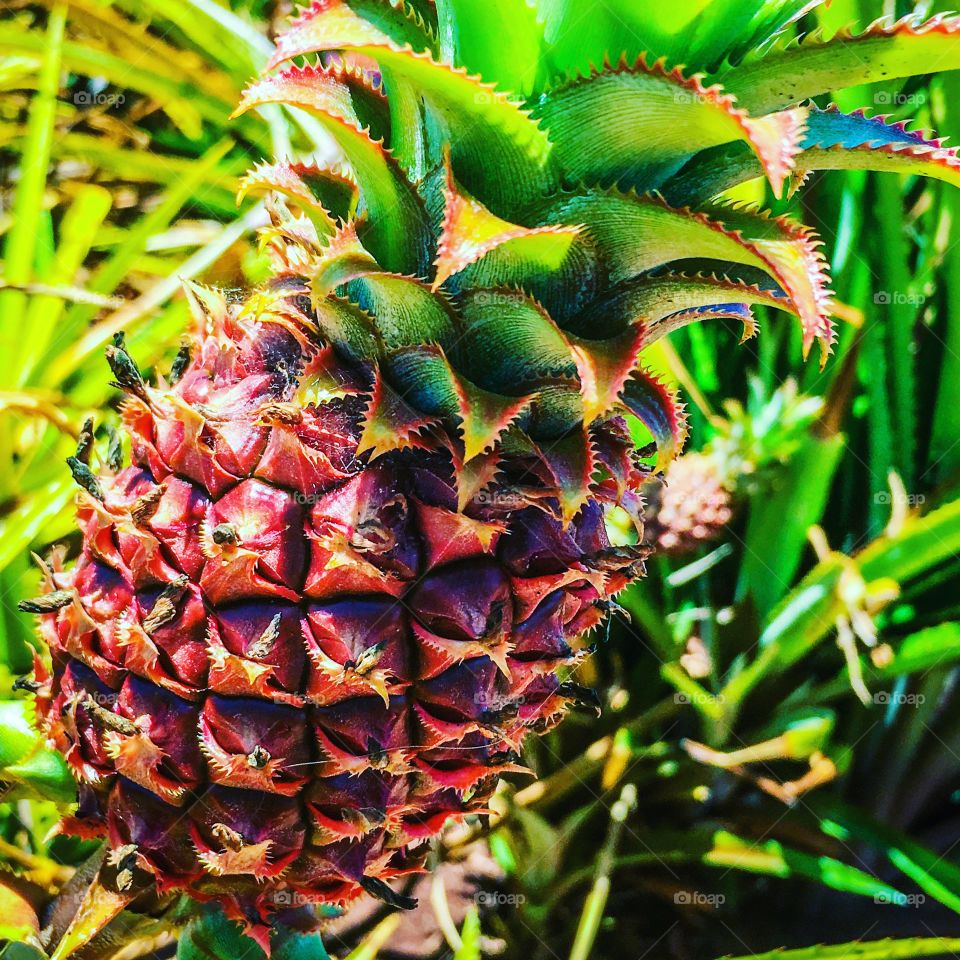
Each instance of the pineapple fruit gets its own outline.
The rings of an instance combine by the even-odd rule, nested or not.
[[[341,147],[343,170],[282,159],[253,168],[242,190],[265,195],[271,222],[262,235],[275,277],[243,299],[187,284],[196,326],[168,376],[147,382],[119,336],[109,351],[133,465],[98,456],[89,428],[69,465],[78,483],[82,551],[73,565],[57,550],[43,564],[44,594],[22,606],[36,614],[51,660],[36,662],[37,714],[79,782],[78,806],[63,828],[106,839],[123,888],[147,878],[159,889],[219,903],[265,946],[273,915],[292,903],[345,903],[365,892],[408,907],[387,882],[422,867],[428,842],[448,819],[482,813],[500,774],[522,771],[523,736],[548,730],[574,705],[594,709],[597,699],[570,676],[616,594],[643,571],[641,486],[684,442],[683,407],[642,365],[642,349],[674,329],[699,320],[730,319],[752,332],[751,304],[775,306],[800,318],[804,349],[833,342],[826,271],[815,236],[800,224],[713,199],[737,183],[765,176],[776,194],[797,189],[812,170],[845,167],[902,169],[957,182],[955,153],[897,123],[815,106],[808,99],[841,85],[918,72],[956,60],[957,19],[875,25],[860,36],[785,45],[773,38],[812,5],[789,0],[759,5],[738,36],[724,36],[728,0],[702,4],[699,47],[654,29],[661,14],[618,0],[579,24],[578,6],[507,0],[314,0],[279,39],[269,72],[245,91],[240,111],[280,102],[311,113]],[[605,536],[604,511],[615,504],[634,518],[640,543],[614,547]],[[727,89],[656,58],[663,54],[727,78]],[[635,455],[628,420],[647,426],[654,444]]]
[[[750,385],[750,400],[746,408],[736,400],[725,402],[725,416],[712,417],[711,426],[714,434],[702,450],[683,454],[671,462],[662,475],[653,476],[644,483],[644,536],[655,552],[680,556],[691,553],[721,537],[747,494],[755,495],[775,481],[776,469],[794,454],[822,406],[820,398],[800,395],[795,380],[789,380],[773,392],[769,399],[764,398],[762,384],[755,380]]]
[[[647,495],[644,512],[644,534],[657,553],[682,556],[718,539],[734,517],[733,493],[713,458],[704,453],[694,452],[679,457],[670,464],[661,480],[651,479],[645,486]]]

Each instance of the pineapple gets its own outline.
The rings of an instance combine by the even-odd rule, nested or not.
[[[168,375],[148,383],[119,335],[108,351],[133,464],[97,457],[90,428],[69,463],[77,482],[82,551],[72,566],[58,550],[43,562],[44,594],[23,607],[37,614],[53,668],[36,663],[37,713],[79,782],[78,807],[63,828],[106,839],[121,891],[143,882],[220,905],[266,947],[272,917],[291,903],[347,903],[364,892],[410,907],[388,882],[422,867],[429,841],[449,819],[482,813],[500,775],[520,772],[523,737],[550,730],[570,708],[598,706],[572,676],[615,595],[643,571],[641,484],[671,461],[686,435],[681,404],[642,364],[643,348],[685,323],[730,319],[752,332],[751,304],[774,306],[800,318],[805,352],[817,341],[825,358],[833,338],[825,265],[813,233],[797,223],[712,198],[741,182],[765,176],[776,194],[795,191],[812,170],[849,166],[910,170],[956,183],[955,153],[896,123],[814,106],[807,99],[843,84],[919,72],[956,60],[957,19],[873,25],[860,37],[784,46],[774,36],[811,6],[807,0],[757,4],[737,37],[724,37],[728,0],[698,5],[703,30],[662,31],[648,5],[609,0],[580,24],[578,6],[509,0],[315,0],[279,39],[267,74],[246,89],[239,111],[279,102],[311,113],[341,148],[342,170],[282,158],[253,168],[242,191],[265,194],[270,223],[261,236],[275,276],[244,299],[188,283],[195,327]],[[615,547],[606,539],[604,512],[615,505],[634,519],[639,544]],[[630,440],[633,420],[646,426],[654,442],[638,456]],[[726,89],[661,57],[726,77]]]
[[[703,450],[687,453],[673,460],[661,476],[651,477],[643,486],[645,537],[657,552],[680,556],[690,553],[720,537],[732,520],[740,503],[748,493],[755,495],[771,481],[777,467],[798,450],[808,429],[823,405],[820,398],[799,395],[795,380],[788,380],[766,400],[761,382],[754,380],[750,385],[750,401],[747,408],[732,399],[725,403],[725,417],[714,417],[711,422],[714,434]]]
[[[652,478],[645,486],[644,534],[657,554],[685,555],[719,538],[734,517],[734,499],[729,485],[714,459],[704,453],[694,452],[679,457],[670,464],[661,480]]]

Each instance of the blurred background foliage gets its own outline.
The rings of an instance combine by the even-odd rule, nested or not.
[[[651,485],[651,537],[663,547],[577,679],[600,690],[604,717],[575,717],[527,750],[538,781],[503,784],[492,826],[477,823],[451,833],[436,858],[445,865],[419,885],[420,911],[402,921],[365,906],[327,922],[326,947],[336,957],[583,958],[745,956],[787,945],[907,937],[897,948],[881,943],[858,957],[937,956],[960,946],[960,934],[960,602],[955,585],[960,568],[960,193],[941,181],[856,172],[817,173],[802,195],[802,219],[818,228],[832,268],[842,335],[826,369],[803,363],[795,325],[763,316],[761,336],[738,349],[734,332],[709,325],[687,327],[647,359],[686,392],[693,425],[688,451],[666,489]],[[330,144],[309,117],[277,107],[230,121],[243,84],[261,68],[289,6],[266,0],[55,0],[42,4],[2,0],[0,24],[0,590],[0,931],[6,960],[37,955],[43,906],[91,852],[88,843],[47,834],[70,797],[62,765],[32,732],[30,699],[12,686],[32,658],[31,622],[15,606],[36,587],[29,552],[71,537],[72,485],[63,463],[85,416],[95,411],[105,431],[117,417],[101,349],[122,328],[142,368],[169,363],[187,318],[180,281],[191,277],[233,288],[255,284],[266,276],[254,234],[263,217],[258,196],[233,201],[243,171],[263,157],[295,154],[333,160]],[[960,130],[960,76],[851,90],[840,102],[957,135]],[[187,917],[175,910],[107,931],[78,955],[91,959],[174,953],[173,936]],[[837,0],[802,19],[797,30],[942,9],[936,3]],[[209,957],[195,919],[179,940],[182,957]],[[755,182],[736,190],[738,199],[772,201]],[[854,955],[825,950],[782,955],[786,959]]]

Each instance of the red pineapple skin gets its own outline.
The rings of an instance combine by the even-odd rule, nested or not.
[[[518,770],[523,735],[548,730],[585,691],[558,676],[585,654],[582,635],[604,617],[611,597],[641,571],[644,549],[609,546],[598,500],[590,500],[565,529],[541,465],[504,458],[495,482],[458,511],[456,434],[435,431],[420,445],[369,458],[357,454],[373,379],[371,370],[346,364],[310,337],[304,297],[277,283],[257,295],[256,305],[207,314],[180,381],[151,388],[133,378],[123,412],[134,465],[97,477],[102,501],[89,488],[78,495],[83,549],[72,569],[55,553],[46,571],[47,591],[68,591],[71,601],[41,619],[41,632],[52,653],[53,671],[38,693],[38,708],[50,739],[63,751],[80,784],[80,807],[66,827],[136,853],[138,865],[154,875],[158,888],[218,901],[263,942],[271,913],[294,902],[348,902],[364,890],[384,894],[382,883],[422,867],[427,842],[448,819],[483,811],[500,774]],[[628,464],[629,437],[614,424],[600,447],[615,450],[608,487],[638,487],[644,475]],[[340,385],[334,399],[308,406],[303,390],[320,381]]]

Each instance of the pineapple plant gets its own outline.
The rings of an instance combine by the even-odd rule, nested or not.
[[[108,843],[107,879],[121,903],[148,887],[218,904],[266,949],[273,918],[293,903],[347,903],[365,892],[408,908],[389,882],[423,867],[429,841],[449,819],[483,813],[500,775],[520,772],[523,737],[549,731],[569,708],[599,705],[574,674],[619,591],[644,572],[642,486],[681,449],[687,429],[681,403],[643,364],[642,351],[673,330],[704,319],[737,322],[751,335],[755,304],[797,316],[805,355],[817,343],[825,361],[834,338],[826,267],[814,233],[797,222],[721,199],[734,186],[764,176],[776,195],[794,194],[817,169],[903,170],[957,183],[956,153],[897,122],[816,105],[813,98],[846,85],[958,66],[958,18],[873,24],[863,32],[790,44],[781,38],[816,2],[681,4],[672,16],[618,0],[583,17],[579,6],[520,0],[314,0],[280,37],[266,74],[246,89],[238,113],[278,103],[309,112],[341,148],[342,169],[279,157],[253,167],[242,191],[264,195],[269,221],[260,238],[274,265],[273,279],[247,295],[186,284],[195,325],[168,375],[147,381],[119,334],[107,352],[133,461],[125,467],[116,443],[101,451],[88,424],[69,466],[78,484],[79,558],[58,549],[42,561],[44,592],[21,607],[36,614],[49,659],[38,657],[31,684],[44,730],[78,781],[78,805],[61,829]],[[633,518],[638,543],[619,547],[607,539],[603,514],[615,505]],[[696,37],[673,23],[681,7],[697,21]],[[649,448],[633,449],[637,422],[651,434]]]

